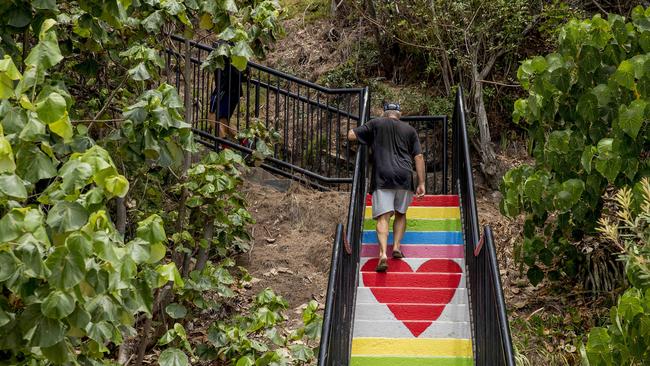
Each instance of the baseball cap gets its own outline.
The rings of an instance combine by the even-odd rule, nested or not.
[[[397,111],[401,111],[399,103],[385,103],[383,107],[383,110],[386,111],[392,110]]]

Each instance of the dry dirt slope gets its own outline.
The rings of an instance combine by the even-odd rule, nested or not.
[[[295,183],[283,181],[289,188],[285,191],[280,190],[248,180],[244,186],[244,192],[251,212],[256,222],[252,229],[253,242],[251,250],[239,258],[238,263],[246,268],[255,279],[250,290],[254,294],[269,286],[288,301],[290,308],[296,308],[314,298],[323,305],[327,284],[327,279],[336,224],[344,221],[347,215],[349,192],[321,192],[305,188]]]

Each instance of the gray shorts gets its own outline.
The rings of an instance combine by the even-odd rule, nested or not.
[[[372,215],[374,219],[383,214],[396,211],[400,213],[405,214],[409,205],[412,201],[413,196],[413,192],[409,190],[399,189],[376,189],[372,195]]]

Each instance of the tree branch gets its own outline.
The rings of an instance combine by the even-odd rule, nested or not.
[[[506,53],[506,49],[502,47],[499,51],[491,56],[488,61],[479,74],[478,80],[481,80],[486,79],[490,72],[491,72],[492,68],[498,59],[500,57],[504,54]]]
[[[97,120],[107,108],[114,97],[118,90],[120,90],[128,78],[129,74],[126,74],[120,83],[117,88],[114,89],[111,93],[103,106],[98,113],[94,116],[93,120]]]
[[[608,13],[596,0],[592,0],[592,2],[603,14],[607,15]]]
[[[476,80],[476,82],[484,83],[488,84],[492,84],[507,87],[521,87],[521,85],[519,84],[509,84],[501,82],[496,81],[484,80]]]

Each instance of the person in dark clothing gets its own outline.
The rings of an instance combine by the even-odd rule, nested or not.
[[[237,134],[237,129],[231,126],[229,121],[237,109],[243,92],[242,83],[245,79],[246,75],[231,65],[229,58],[226,57],[224,70],[217,70],[215,74],[215,81],[216,85],[210,96],[209,120],[216,124],[219,137],[229,137],[234,138]]]
[[[370,189],[372,193],[372,216],[377,222],[376,228],[379,247],[379,260],[376,270],[382,272],[387,270],[387,245],[390,219],[394,214],[393,235],[394,240],[392,258],[405,258],[400,249],[400,244],[406,228],[406,212],[415,192],[416,196],[420,197],[425,194],[425,166],[417,131],[407,123],[400,121],[401,114],[399,104],[390,103],[385,105],[383,117],[371,120],[367,123],[348,132],[348,140],[368,145],[371,149],[373,166]],[[416,187],[413,181],[413,161],[415,161],[418,182]]]

